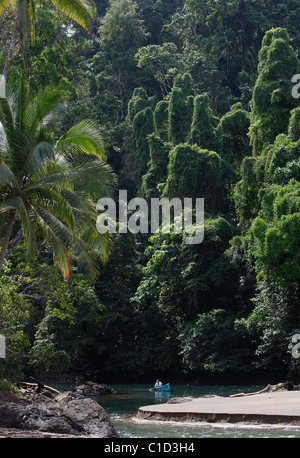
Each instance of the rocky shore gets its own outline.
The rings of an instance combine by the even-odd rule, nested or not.
[[[119,438],[118,434],[113,423],[108,415],[95,399],[98,395],[106,393],[115,393],[112,389],[106,386],[89,382],[69,391],[60,393],[50,387],[36,384],[25,384],[21,390],[21,395],[5,396],[0,397],[0,438],[19,438],[30,437],[35,438],[76,437]]]

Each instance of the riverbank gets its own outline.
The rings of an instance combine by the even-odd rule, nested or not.
[[[284,424],[296,426],[300,425],[300,391],[284,391],[280,392],[266,392],[249,396],[227,397],[216,396],[185,400],[186,402],[158,404],[140,407],[135,416],[140,419],[167,421],[188,421],[207,422],[212,423],[217,422],[259,424]]]

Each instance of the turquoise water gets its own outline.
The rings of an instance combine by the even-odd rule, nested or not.
[[[181,385],[172,385],[171,392],[164,392],[158,393],[149,391],[149,385],[130,385],[111,385],[117,394],[101,396],[98,400],[100,404],[110,416],[114,423],[119,433],[121,438],[279,438],[283,437],[300,438],[300,427],[265,427],[249,425],[215,424],[213,425],[209,424],[169,422],[150,422],[147,420],[139,420],[134,417],[135,413],[139,407],[167,402],[171,397],[184,396],[192,396],[197,397],[205,395],[213,395],[226,396],[241,392],[247,393],[257,391],[265,387],[262,386],[203,386]]]

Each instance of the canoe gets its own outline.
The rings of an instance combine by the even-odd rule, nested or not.
[[[170,391],[171,387],[170,383],[166,384],[161,386],[162,387],[154,388],[155,391]]]

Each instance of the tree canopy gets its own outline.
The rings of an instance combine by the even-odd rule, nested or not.
[[[26,374],[116,379],[145,380],[155,371],[174,379],[184,376],[193,381],[255,380],[281,376],[299,383],[300,367],[292,352],[293,336],[299,333],[300,231],[300,107],[295,92],[299,67],[300,36],[298,22],[300,7],[297,1],[156,0],[4,1],[0,1],[0,65],[7,80],[6,95],[0,101],[0,333],[7,335],[10,356],[0,367],[0,377],[16,381]],[[151,199],[204,200],[204,237],[200,244],[188,244],[186,227],[180,234],[172,222],[168,232],[161,227],[151,234],[152,214],[148,218],[149,232],[99,234],[96,224],[98,199],[112,197],[118,204],[118,190],[126,190],[129,198],[142,198],[151,208]]]

